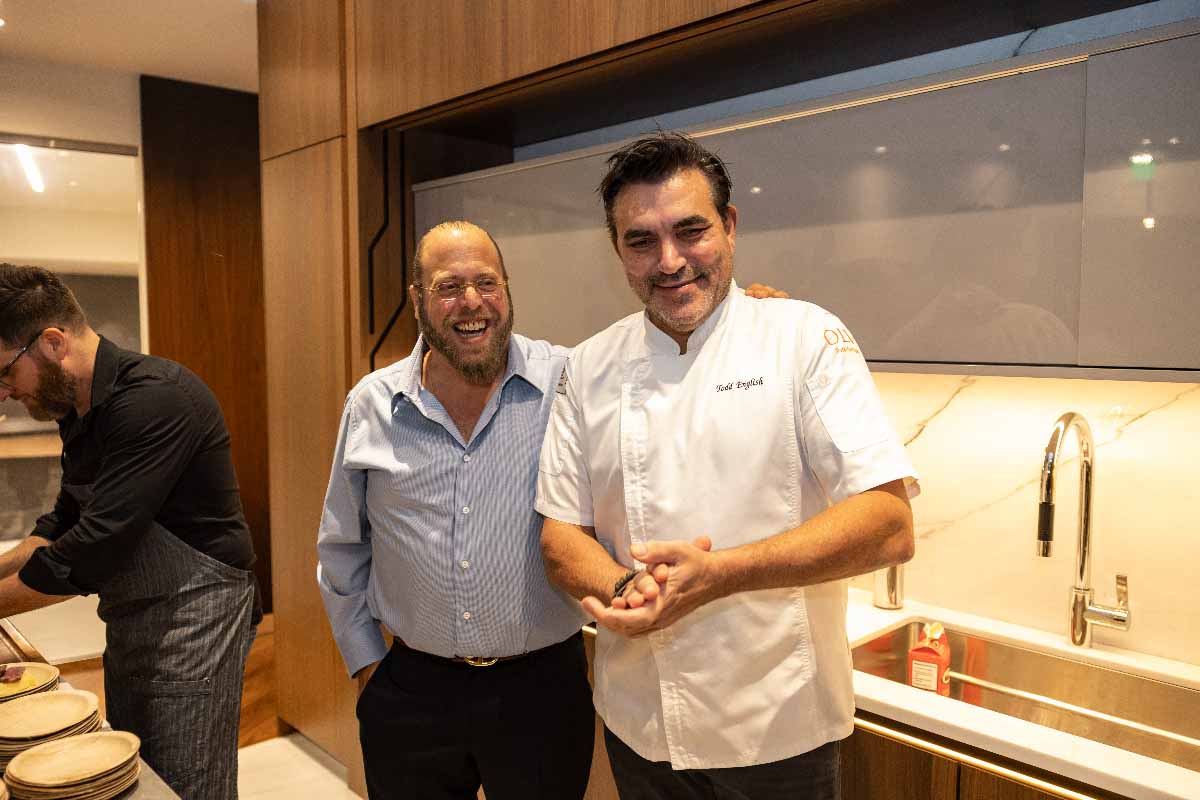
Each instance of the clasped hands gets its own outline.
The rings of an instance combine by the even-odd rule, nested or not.
[[[630,582],[622,593],[608,604],[593,596],[582,599],[583,608],[598,624],[627,637],[638,637],[669,626],[682,617],[714,598],[715,574],[711,540],[704,535],[689,543],[681,540],[635,544],[631,549],[632,555],[647,567]]]

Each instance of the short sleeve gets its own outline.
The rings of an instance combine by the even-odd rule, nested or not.
[[[540,456],[535,508],[543,516],[564,522],[585,526],[594,525],[591,488],[582,444],[583,440],[580,409],[571,379],[572,362],[567,361],[555,387],[555,395]]]
[[[832,503],[897,479],[904,479],[911,498],[919,492],[915,471],[903,445],[891,425],[865,359],[853,335],[835,315],[813,306],[801,326],[795,389],[795,399],[801,450],[807,466],[824,488]]]

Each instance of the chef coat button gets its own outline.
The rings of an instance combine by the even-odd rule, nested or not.
[[[471,563],[467,560],[462,560],[460,563],[461,568],[465,570],[469,568]]]
[[[464,514],[469,514],[470,512],[470,507],[468,506],[464,506],[462,510],[463,515]]]
[[[469,462],[472,460],[472,456],[469,454],[464,454],[463,459],[464,462]]]
[[[468,611],[464,611],[462,615],[462,619],[469,621],[471,618],[471,613]]]

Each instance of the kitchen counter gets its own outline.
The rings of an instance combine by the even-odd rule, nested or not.
[[[1200,773],[929,692],[857,671],[853,674],[857,708],[1091,785],[1140,800],[1195,800],[1200,797]],[[1071,646],[1063,636],[907,600],[902,610],[886,611],[873,607],[870,592],[851,588],[846,627],[851,648],[913,620],[936,620],[995,640],[1097,664],[1191,688],[1200,690],[1200,666],[1098,645],[1085,651]]]

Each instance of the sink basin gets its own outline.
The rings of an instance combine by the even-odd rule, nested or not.
[[[995,641],[947,626],[951,652],[949,697],[1200,772],[1200,691],[1190,689],[1088,663]],[[885,633],[853,649],[854,669],[907,685],[907,653],[919,640],[922,622],[915,622]]]

